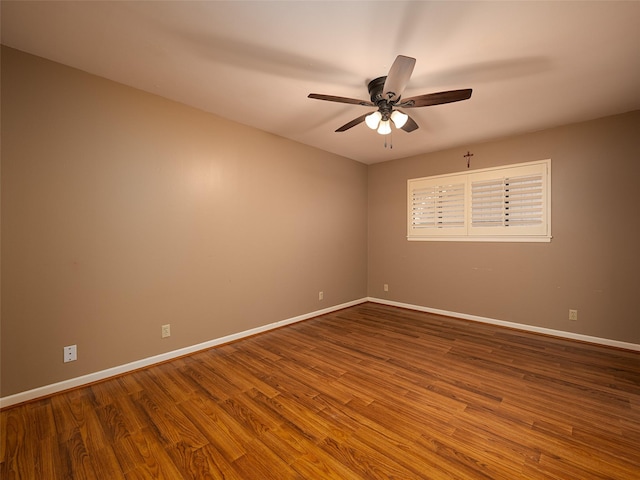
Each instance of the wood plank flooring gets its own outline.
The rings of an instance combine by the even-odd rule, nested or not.
[[[16,479],[368,479],[640,479],[640,354],[542,336],[370,303],[366,303],[96,384],[1,411],[0,476],[3,480]]]

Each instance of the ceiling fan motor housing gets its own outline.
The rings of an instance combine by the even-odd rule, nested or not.
[[[383,76],[371,80],[368,84],[368,89],[370,96],[372,102],[377,105],[381,114],[382,114],[383,120],[388,120],[392,110],[393,105],[383,95],[385,82],[388,76]]]
[[[384,100],[383,95],[383,90],[385,82],[387,77],[383,76],[371,80],[368,84],[368,89],[372,103],[378,104],[382,100]]]

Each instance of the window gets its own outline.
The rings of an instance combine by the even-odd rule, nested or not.
[[[551,160],[541,161],[439,176],[408,180],[408,240],[491,241],[513,241],[548,242],[551,238],[550,224]]]

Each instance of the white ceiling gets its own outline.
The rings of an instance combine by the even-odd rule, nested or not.
[[[640,1],[612,2],[508,2],[300,1],[40,2],[3,0],[1,7],[3,44],[190,105],[232,120],[369,164],[457,146],[461,148],[485,140],[640,109]],[[408,111],[421,127],[412,133],[393,132],[393,149],[384,148],[384,138],[362,124],[340,134],[333,130],[372,108],[307,99],[310,92],[368,100],[367,81],[386,74],[398,53],[418,59],[404,97],[452,89],[474,88],[471,100]]]

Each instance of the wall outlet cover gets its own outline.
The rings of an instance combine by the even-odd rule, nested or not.
[[[165,324],[167,325],[162,325],[161,332],[161,336],[162,338],[166,338],[170,336],[171,335],[170,330],[170,324]]]
[[[72,345],[70,346],[65,346],[63,350],[64,355],[63,358],[64,363],[75,361],[77,360],[77,345]]]

